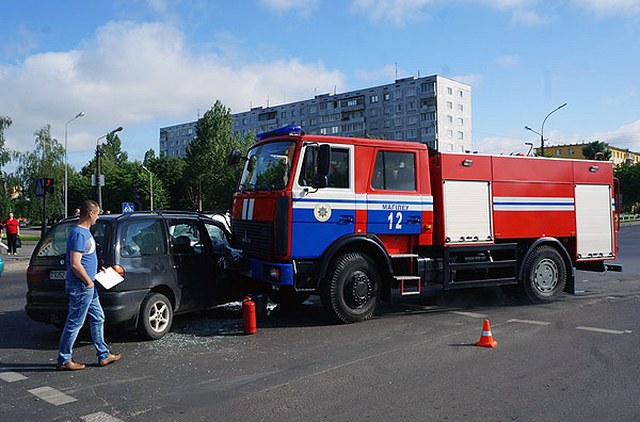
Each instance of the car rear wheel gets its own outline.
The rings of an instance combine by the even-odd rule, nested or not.
[[[161,338],[170,330],[173,318],[173,311],[171,303],[167,297],[159,293],[151,293],[145,299],[142,304],[138,328],[140,335],[146,339],[156,340]]]

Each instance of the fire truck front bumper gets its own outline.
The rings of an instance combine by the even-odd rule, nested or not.
[[[293,263],[278,263],[268,262],[260,260],[248,258],[248,265],[249,277],[254,280],[282,286],[294,286],[295,271]]]

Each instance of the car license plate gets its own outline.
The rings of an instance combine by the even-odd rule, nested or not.
[[[53,280],[65,280],[66,278],[66,271],[50,271],[50,279]]]

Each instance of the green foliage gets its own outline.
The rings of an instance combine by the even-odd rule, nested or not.
[[[611,151],[608,146],[605,142],[597,140],[588,144],[583,147],[582,152],[585,158],[589,160],[596,160],[596,154],[599,155],[598,160],[606,161],[610,160],[612,155]],[[602,153],[602,156],[601,156],[597,153]]]
[[[145,154],[145,166],[154,173],[154,184],[156,180],[161,180],[165,190],[165,197],[161,198],[155,191],[155,185],[154,188],[154,208],[160,209],[160,203],[165,204],[161,207],[168,209],[180,209],[187,208],[187,203],[183,196],[185,190],[183,183],[184,174],[187,164],[184,158],[175,156],[163,156],[156,158],[152,149]]]
[[[24,201],[28,202],[29,206],[24,215],[27,219],[41,221],[43,214],[43,200],[35,196],[35,187],[36,179],[45,178],[54,178],[54,192],[46,195],[47,219],[56,220],[62,217],[63,213],[64,157],[64,148],[58,140],[51,137],[51,127],[47,124],[35,133],[35,150],[18,154],[18,167],[16,172],[22,182]]]
[[[186,167],[183,178],[183,183],[185,190],[185,199],[190,209],[198,209],[200,197],[202,201],[202,210],[214,212],[223,212],[229,209],[233,192],[235,191],[242,170],[240,166],[232,167],[227,166],[227,158],[230,152],[234,149],[246,150],[253,140],[252,136],[241,137],[238,133],[232,131],[232,117],[229,109],[224,106],[219,100],[212,106],[197,123],[196,137],[187,148]]]
[[[620,189],[622,196],[622,212],[640,212],[640,163],[630,164],[625,163],[619,166],[614,169],[614,174],[620,181]]]

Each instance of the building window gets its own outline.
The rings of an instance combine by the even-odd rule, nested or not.
[[[390,99],[390,94],[388,93],[384,93],[383,96],[383,100],[385,101],[389,101]]]
[[[457,123],[459,126],[463,126],[464,124],[464,119],[462,118],[457,118]]]
[[[458,131],[457,134],[457,139],[460,140],[464,139],[464,133],[462,131]]]
[[[396,104],[396,111],[397,113],[401,113],[403,110],[403,105],[401,104]]]
[[[397,127],[402,126],[402,118],[396,118],[395,121],[395,126]]]
[[[453,136],[453,130],[447,130],[447,136],[450,138],[454,137]]]
[[[379,99],[378,95],[372,95],[370,98],[370,103],[376,103],[380,100]]]
[[[453,103],[451,101],[447,101],[447,108],[451,110],[453,109]]]
[[[463,92],[462,90],[458,90],[458,96],[459,98],[463,98]]]
[[[574,156],[575,154],[575,150],[573,148],[569,148],[568,152],[569,154],[569,156]]]
[[[562,155],[562,150],[558,148],[557,150],[556,148],[556,156],[561,157]]]
[[[422,93],[431,93],[435,92],[434,85],[434,83],[432,82],[425,82],[420,84],[420,89]]]
[[[447,87],[447,94],[449,95],[453,95],[453,89],[451,87]]]
[[[397,90],[395,91],[394,92],[394,99],[401,99],[402,97],[402,92],[401,90]]]
[[[453,116],[451,115],[447,115],[447,122],[449,123],[453,123]]]

